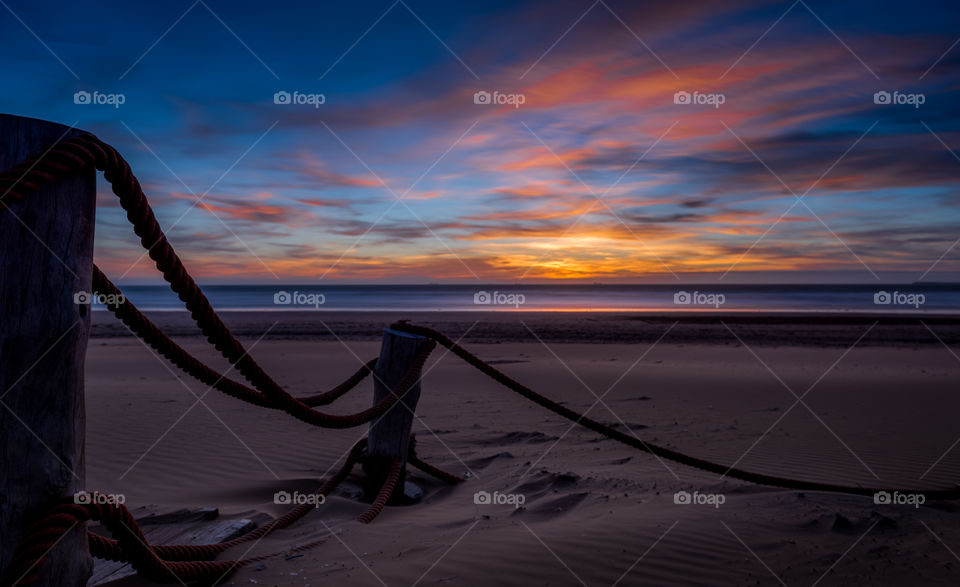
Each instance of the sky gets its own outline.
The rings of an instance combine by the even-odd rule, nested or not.
[[[0,4],[0,62],[4,83],[1,112],[61,122],[93,132],[128,158],[172,244],[200,283],[375,283],[585,281],[590,282],[767,282],[771,283],[956,281],[960,276],[960,8],[956,2],[709,1],[497,1],[230,2],[222,0],[147,2],[3,0]],[[95,259],[118,284],[160,282],[104,180],[99,180]]]

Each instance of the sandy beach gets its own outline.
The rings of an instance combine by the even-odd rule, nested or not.
[[[960,2],[594,0],[299,2],[0,1],[4,46],[0,152],[0,587],[274,586],[279,587],[728,587],[959,587],[960,577]]]
[[[752,485],[665,462],[576,427],[503,388],[440,348],[428,360],[414,429],[422,458],[467,480],[453,488],[414,471],[408,477],[427,493],[421,504],[388,507],[372,525],[353,520],[366,506],[360,495],[360,467],[324,504],[295,525],[221,556],[225,559],[277,553],[326,537],[326,543],[288,560],[281,555],[238,571],[225,584],[296,585],[844,585],[955,585],[958,561],[948,545],[960,543],[958,508],[954,503],[876,504],[872,498],[786,490]],[[811,480],[881,487],[951,488],[960,478],[960,450],[955,450],[958,358],[936,338],[955,344],[959,327],[950,319],[898,320],[853,317],[820,321],[793,317],[699,317],[529,313],[473,313],[408,317],[443,330],[510,375],[571,408],[670,448],[749,470]],[[286,511],[272,502],[275,491],[313,491],[367,428],[338,431],[313,428],[282,413],[244,404],[183,376],[102,313],[96,313],[87,356],[87,488],[125,494],[128,508],[159,513],[185,507],[219,507],[223,516],[265,521]],[[256,358],[291,394],[306,395],[329,389],[379,352],[379,331],[397,316],[370,313],[364,319],[344,313],[226,313],[224,319]],[[188,314],[167,312],[151,316],[189,350],[219,370],[229,366],[191,330]],[[345,414],[371,405],[369,380],[328,410]],[[501,504],[475,504],[476,492],[499,493]],[[677,492],[687,492],[694,503],[675,503]],[[116,585],[147,585],[141,579],[127,578]]]

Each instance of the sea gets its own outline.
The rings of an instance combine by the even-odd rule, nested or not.
[[[311,284],[262,285],[204,285],[203,291],[217,310],[252,311],[314,310],[321,311],[534,311],[729,312],[844,313],[915,314],[960,314],[960,283],[917,283],[912,284],[856,285],[761,285],[705,284],[693,285],[659,284],[652,285],[594,284],[386,285],[333,285]],[[183,311],[183,305],[166,285],[128,285],[121,288],[126,298],[144,311]],[[94,309],[104,309],[94,297]]]

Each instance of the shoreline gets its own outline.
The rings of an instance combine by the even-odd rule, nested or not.
[[[923,315],[829,314],[714,312],[649,312],[437,311],[429,312],[385,311],[379,312],[294,310],[262,311],[223,310],[218,314],[236,336],[268,340],[379,340],[383,330],[395,321],[405,319],[440,330],[455,340],[467,343],[537,342],[618,344],[651,343],[660,339],[673,344],[825,347],[858,345],[888,347],[912,347],[960,343],[960,316],[937,314]],[[201,334],[187,311],[143,312],[159,327],[172,337],[199,338]],[[91,338],[100,339],[129,336],[128,329],[107,311],[95,311],[92,316]]]

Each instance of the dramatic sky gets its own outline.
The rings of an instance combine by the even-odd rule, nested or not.
[[[192,272],[204,283],[299,281],[540,281],[559,278],[595,281],[874,281],[957,279],[960,264],[960,106],[960,6],[954,1],[690,1],[552,0],[537,2],[378,0],[355,2],[243,2],[220,0],[154,2],[65,2],[1,0],[0,24],[3,112],[48,119],[92,131],[124,153],[139,176],[160,221]],[[157,280],[102,179],[95,251],[100,265],[122,284]],[[324,104],[274,103],[280,92],[323,95]],[[522,104],[476,104],[476,92],[496,92]],[[109,102],[121,93],[123,104],[74,103],[78,91]],[[678,91],[711,103],[674,103]],[[877,91],[909,103],[874,103]]]

